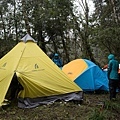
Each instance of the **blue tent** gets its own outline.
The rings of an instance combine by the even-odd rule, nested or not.
[[[67,74],[69,78],[73,81],[79,86],[84,90],[82,91],[91,91],[100,90],[109,91],[108,83],[108,79],[105,72],[100,69],[99,66],[98,66],[94,63],[89,60],[85,59],[78,59],[74,60],[63,66],[62,70]]]

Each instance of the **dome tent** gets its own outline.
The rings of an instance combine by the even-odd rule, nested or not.
[[[108,85],[108,81],[107,77],[104,73],[99,67],[100,66],[98,66],[89,60],[85,59],[78,59],[74,60],[63,66],[62,71],[67,74],[67,76],[79,86],[84,90],[82,91],[89,91],[102,90],[107,91],[109,90]]]

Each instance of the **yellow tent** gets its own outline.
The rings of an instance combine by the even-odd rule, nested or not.
[[[0,105],[1,107],[11,82],[14,75],[16,73],[18,80],[23,87],[23,90],[20,91],[18,95],[18,107],[25,108],[29,108],[37,106],[41,104],[47,104],[51,102],[53,102],[59,99],[59,100],[63,100],[67,101],[72,100],[81,100],[83,99],[83,95],[82,89],[69,79],[66,74],[59,69],[54,63],[37,45],[35,41],[28,33],[26,36],[22,38],[20,42],[8,53],[0,60],[0,89],[1,93],[0,98]]]

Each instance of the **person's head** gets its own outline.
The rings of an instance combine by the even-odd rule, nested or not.
[[[54,55],[54,59],[55,57],[56,59],[60,57],[59,56],[56,52]]]
[[[109,55],[108,56],[108,60],[111,60],[115,58],[116,57],[112,54],[111,54]]]

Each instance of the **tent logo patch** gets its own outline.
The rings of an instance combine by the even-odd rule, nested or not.
[[[39,67],[36,63],[34,66],[35,69],[38,69]]]
[[[5,67],[7,64],[8,63],[4,63],[2,67]]]

